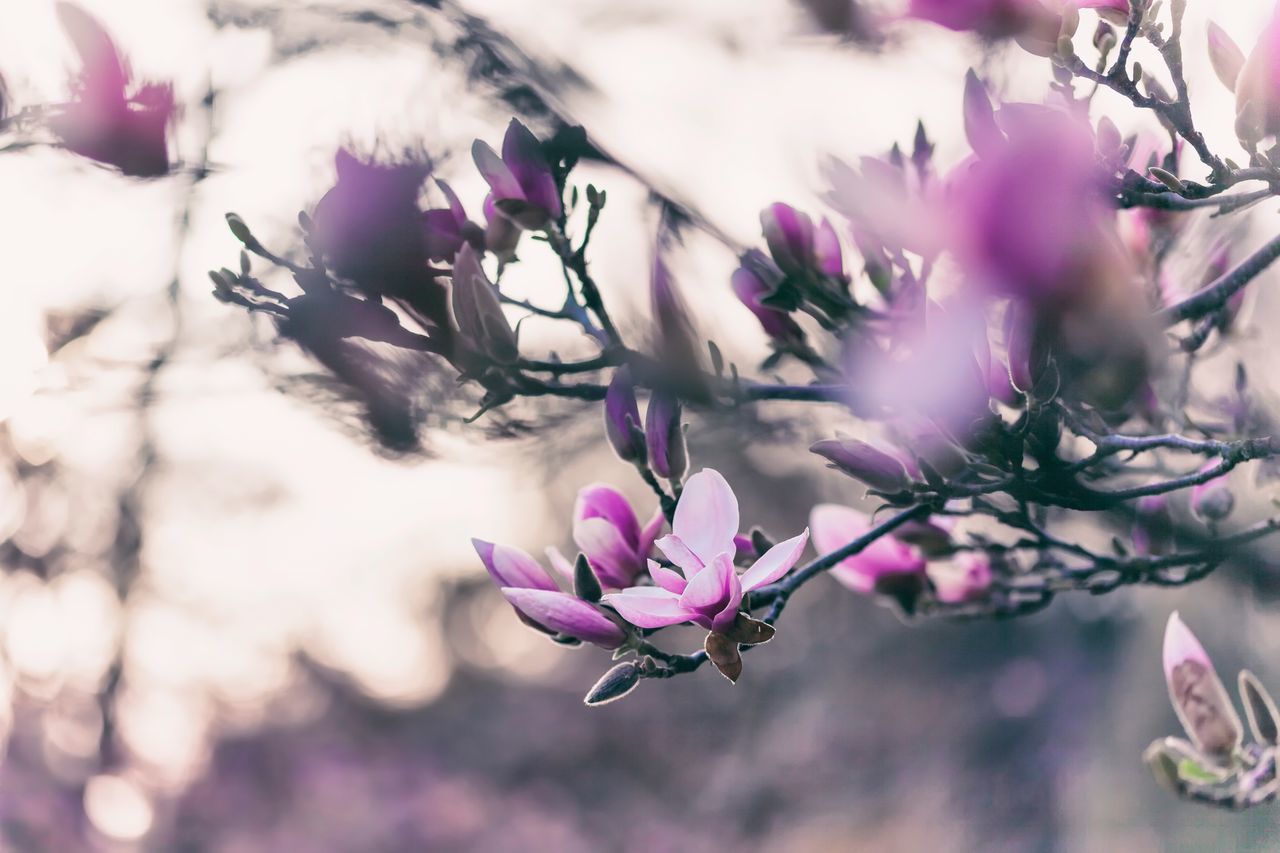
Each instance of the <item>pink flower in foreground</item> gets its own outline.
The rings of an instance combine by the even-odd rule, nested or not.
[[[139,177],[155,177],[168,173],[167,129],[176,113],[171,83],[146,83],[130,93],[131,72],[110,36],[97,19],[71,3],[62,2],[56,6],[61,25],[74,45],[82,64],[73,85],[73,98],[50,117],[50,127],[66,148],[80,155],[120,169],[124,174]]]
[[[584,553],[601,584],[607,588],[622,589],[631,585],[645,569],[656,538],[665,520],[660,509],[642,526],[629,502],[620,492],[606,485],[594,484],[579,491],[573,514],[573,538],[576,545]]]
[[[870,594],[877,591],[877,585],[889,581],[924,577],[926,562],[920,549],[903,542],[892,535],[885,535],[877,539],[861,551],[845,559],[831,569],[830,573],[838,582],[859,593]],[[867,515],[857,510],[837,504],[819,504],[812,509],[810,519],[815,548],[820,553],[829,553],[845,546],[869,531],[873,525]]]
[[[527,624],[546,633],[562,635],[608,648],[617,648],[626,640],[626,632],[598,607],[571,594],[560,592],[555,582],[536,560],[520,549],[473,539],[472,544],[488,571],[500,588],[503,595]]]
[[[1204,648],[1175,611],[1169,617],[1163,643],[1163,666],[1172,704],[1185,730],[1201,752],[1216,759],[1226,758],[1240,745],[1242,732],[1240,720]]]
[[[474,142],[472,150],[475,165],[491,189],[497,208],[512,221],[524,228],[535,230],[546,226],[548,218],[558,219],[562,211],[560,195],[549,163],[538,139],[518,120],[512,119],[505,134],[500,157],[488,144],[479,139]]]
[[[737,498],[723,476],[713,469],[705,469],[689,478],[676,509],[672,534],[657,540],[656,545],[680,571],[666,568],[651,560],[648,566],[656,587],[632,587],[603,598],[627,621],[641,628],[656,628],[691,621],[714,632],[729,631],[737,618],[743,594],[778,580],[796,564],[807,543],[809,530],[772,547],[739,577],[734,566],[739,519]]]

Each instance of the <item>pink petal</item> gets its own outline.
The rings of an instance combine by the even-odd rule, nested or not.
[[[496,199],[524,199],[524,194],[520,184],[510,170],[498,155],[486,142],[476,139],[472,147],[473,159],[478,171],[491,188]]]
[[[688,479],[676,508],[672,532],[707,565],[720,553],[734,553],[734,538],[738,532],[739,512],[736,497],[724,477],[714,469],[706,468]]]
[[[1214,669],[1211,660],[1198,640],[1181,619],[1178,612],[1174,611],[1170,616],[1167,623],[1163,646],[1163,663],[1166,679],[1171,679],[1174,669],[1184,661],[1192,660],[1210,670]]]
[[[655,544],[664,555],[684,572],[685,576],[691,578],[704,568],[704,562],[698,558],[680,538],[673,534],[656,540]]]
[[[513,606],[531,620],[552,630],[608,648],[615,648],[621,644],[626,636],[623,630],[594,606],[574,596],[565,593],[526,589],[504,588],[501,592]]]
[[[732,571],[732,566],[730,563],[729,590],[728,598],[723,608],[713,618],[710,626],[712,630],[723,631],[731,627],[736,620],[743,596],[743,588],[736,573]]]
[[[501,587],[510,587],[549,590],[554,591],[557,587],[552,578],[530,555],[518,548],[490,543],[474,538],[472,544],[496,583]]]
[[[675,571],[662,566],[654,560],[648,560],[648,567],[650,575],[658,587],[678,595],[684,592],[687,586],[687,582],[685,578]]]
[[[784,541],[773,546],[742,575],[741,582],[744,591],[750,591],[771,583],[780,578],[793,567],[799,559],[807,544],[809,536],[809,531],[807,527],[800,535]]]
[[[617,529],[608,520],[601,518],[592,518],[575,522],[573,532],[574,541],[608,585],[617,588],[628,587],[637,573],[643,569],[643,565]]]
[[[614,608],[623,619],[632,624],[642,628],[658,628],[689,621],[699,615],[680,604],[679,596],[665,590],[649,588],[631,588],[622,592],[605,595],[602,600]]]
[[[690,579],[686,588],[680,597],[681,603],[688,608],[703,611],[722,606],[729,598],[731,584],[737,580],[730,553],[721,553],[705,568]]]
[[[559,549],[553,546],[549,546],[544,550],[552,567],[560,576],[571,583],[574,577],[574,566],[562,553]]]
[[[644,526],[641,531],[637,551],[638,555],[647,559],[651,555],[655,541],[665,522],[665,517],[660,507],[658,508],[651,519]]]
[[[640,525],[634,510],[625,496],[612,487],[602,484],[594,484],[579,490],[573,513],[574,522],[591,518],[602,518],[608,520],[622,535],[624,539],[632,549],[636,548],[640,540]]]

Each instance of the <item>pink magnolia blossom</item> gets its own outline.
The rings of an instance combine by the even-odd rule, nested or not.
[[[933,587],[938,600],[945,603],[960,603],[980,598],[986,593],[991,584],[993,576],[990,556],[983,552],[962,552],[949,561],[928,564],[927,576]]]
[[[758,250],[750,250],[743,255],[740,267],[731,276],[731,286],[738,299],[754,314],[764,331],[774,341],[785,346],[795,346],[804,342],[804,333],[796,321],[787,313],[765,304],[764,299],[775,292],[783,279],[783,274],[774,262]]]
[[[546,156],[538,139],[518,120],[512,119],[506,131],[500,157],[485,141],[475,140],[472,150],[475,165],[492,190],[495,204],[509,219],[522,227],[535,230],[545,226],[548,219],[558,219],[562,212],[560,194]]]
[[[607,588],[622,589],[632,585],[645,570],[656,538],[665,520],[660,509],[642,526],[632,506],[620,492],[606,485],[596,484],[584,488],[579,492],[573,514],[573,540],[586,556],[602,585]]]
[[[1266,137],[1280,133],[1280,8],[1264,28],[1235,80],[1236,104],[1236,132],[1241,140],[1254,145]]]
[[[126,175],[148,178],[163,175],[169,171],[167,132],[175,114],[173,89],[170,83],[148,83],[136,88],[131,86],[131,70],[112,39],[98,20],[73,4],[61,1],[56,7],[59,20],[75,47],[82,64],[73,84],[73,99],[53,112],[49,126],[68,150],[119,169]]]
[[[672,534],[657,540],[657,547],[680,571],[649,561],[649,571],[656,586],[637,586],[603,597],[625,620],[641,628],[655,628],[691,621],[712,631],[726,632],[736,620],[743,594],[778,580],[796,564],[808,541],[809,529],[772,547],[739,577],[734,566],[739,519],[737,498],[721,474],[713,469],[704,469],[688,479],[676,509]]]
[[[1216,759],[1222,759],[1231,754],[1240,744],[1242,733],[1240,720],[1212,663],[1204,648],[1175,611],[1170,615],[1166,628],[1163,647],[1163,666],[1171,701],[1183,727],[1201,752]]]
[[[537,561],[521,549],[473,539],[472,544],[487,570],[498,585],[503,595],[527,624],[546,633],[559,634],[607,648],[617,648],[626,640],[626,632],[598,607],[573,595],[560,591],[555,581]]]
[[[839,240],[831,223],[825,217],[816,228],[808,215],[785,203],[777,202],[762,211],[760,217],[763,234],[773,260],[782,271],[789,274],[814,273],[834,277],[843,276],[843,258]]]
[[[887,579],[924,576],[926,565],[924,556],[919,548],[905,543],[890,534],[878,538],[860,552],[846,558],[830,570],[830,574],[840,583],[859,593],[870,594],[876,591],[877,584]],[[867,515],[857,510],[837,504],[820,504],[811,509],[810,522],[815,547],[819,553],[827,553],[840,549],[869,531],[873,525]]]

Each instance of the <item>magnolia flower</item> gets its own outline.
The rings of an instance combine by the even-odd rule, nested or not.
[[[562,212],[560,194],[548,160],[538,139],[518,120],[512,118],[504,137],[501,157],[486,143],[478,139],[473,143],[472,152],[475,165],[492,190],[496,207],[513,222],[523,228],[536,230],[546,226],[548,219],[558,219]]]
[[[487,570],[498,585],[503,595],[527,624],[546,633],[558,634],[607,648],[617,648],[626,640],[626,632],[598,607],[573,595],[559,591],[557,584],[535,559],[520,549],[473,539],[472,544]]]
[[[926,562],[920,549],[887,534],[878,538],[859,552],[844,559],[829,571],[839,583],[859,593],[869,594],[901,582],[914,586],[924,577]],[[834,504],[820,504],[812,508],[810,522],[815,547],[820,554],[838,550],[868,532],[873,527],[868,517],[863,513],[851,508]]]
[[[603,586],[616,589],[628,587],[644,572],[656,538],[665,520],[660,508],[642,527],[633,508],[621,493],[607,485],[597,484],[583,488],[578,494],[573,513],[573,540],[585,556]]]
[[[80,155],[120,169],[124,174],[139,177],[153,177],[168,173],[167,130],[176,113],[172,84],[147,83],[131,91],[131,71],[112,39],[97,19],[71,3],[61,2],[56,6],[59,20],[79,55],[81,67],[73,83],[72,100],[56,109],[49,119],[50,129],[60,138],[64,147]]]
[[[606,392],[604,414],[607,439],[615,452],[622,461],[644,463],[647,451],[636,398],[629,367],[624,365],[615,371]]]
[[[1255,46],[1240,70],[1235,81],[1236,105],[1236,131],[1239,138],[1249,146],[1256,146],[1264,137],[1280,133],[1280,13],[1273,13],[1272,18],[1264,28]]]
[[[764,209],[760,215],[763,234],[773,260],[782,271],[789,274],[815,273],[835,277],[843,275],[843,258],[838,238],[831,223],[825,217],[816,230],[810,217],[787,204],[778,202]]]
[[[1172,704],[1185,730],[1201,753],[1220,762],[1228,758],[1241,742],[1242,730],[1239,718],[1205,650],[1175,611],[1169,617],[1164,638],[1163,653],[1163,666]]]
[[[764,299],[776,291],[783,278],[783,274],[773,262],[759,250],[750,250],[743,255],[740,267],[731,276],[731,286],[738,299],[753,313],[768,336],[777,343],[787,346],[795,346],[803,343],[804,333],[794,319],[787,313],[764,304]]]
[[[743,595],[779,579],[796,564],[808,541],[809,529],[772,547],[739,577],[734,565],[739,519],[737,498],[721,474],[713,469],[704,469],[687,481],[677,506],[671,534],[656,541],[657,546],[679,571],[649,561],[649,572],[656,586],[633,587],[603,597],[625,620],[641,628],[656,628],[690,621],[720,634],[731,629],[738,617]]]
[[[486,224],[484,234],[484,245],[487,251],[492,252],[503,264],[515,259],[515,254],[522,232],[519,226],[498,211],[493,193],[489,193],[482,204]]]
[[[332,271],[375,292],[402,293],[425,275],[427,263],[427,240],[418,201],[420,190],[430,170],[423,162],[381,163],[363,160],[345,148],[335,154],[336,183],[317,202],[312,218],[311,237]]]
[[[459,198],[446,181],[437,179],[436,183],[445,197],[449,207],[428,209],[423,215],[423,222],[426,235],[426,248],[428,259],[435,261],[451,261],[462,245],[478,232],[478,226],[470,222]]]

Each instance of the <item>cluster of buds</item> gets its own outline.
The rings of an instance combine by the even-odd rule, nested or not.
[[[1280,791],[1280,781],[1277,777],[1277,745],[1280,741],[1280,717],[1271,696],[1252,673],[1243,669],[1239,675],[1239,691],[1254,741],[1246,744],[1241,720],[1205,649],[1175,611],[1168,620],[1164,639],[1163,666],[1172,705],[1189,740],[1169,737],[1153,742],[1143,756],[1158,782],[1185,799],[1231,808],[1243,808],[1274,800]]]

